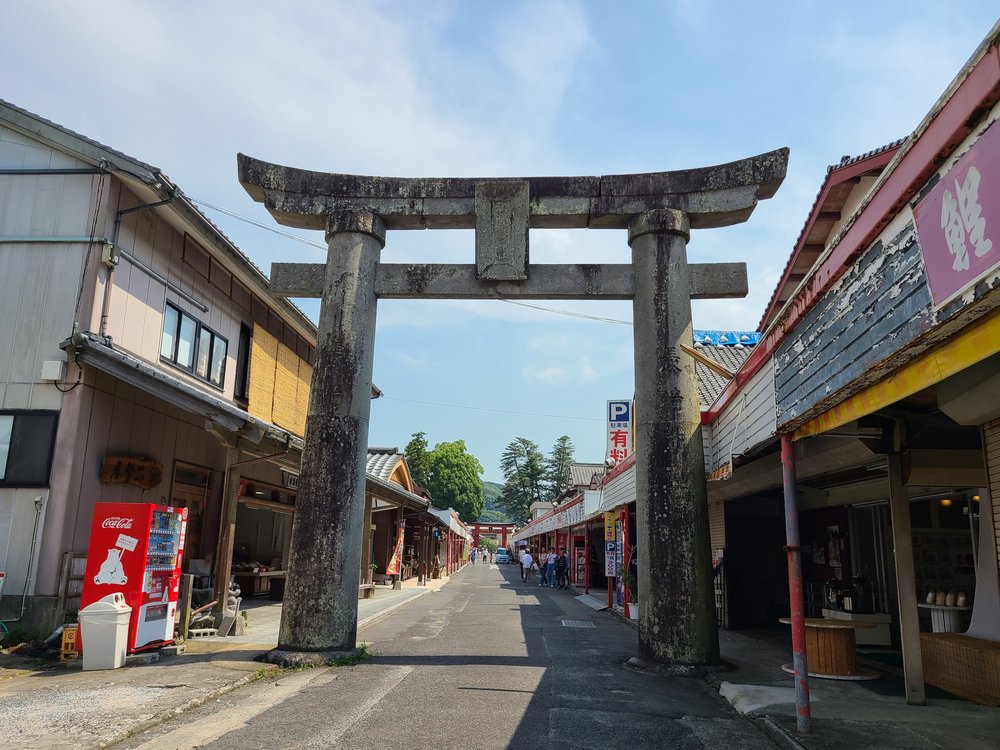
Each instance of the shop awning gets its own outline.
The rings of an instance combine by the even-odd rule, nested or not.
[[[875,412],[942,381],[995,354],[1000,353],[1000,311],[978,321],[959,334],[901,367],[889,376],[853,395],[834,407],[802,424],[793,433],[794,440],[821,434]]]
[[[297,465],[303,444],[302,439],[287,431],[254,417],[231,402],[202,390],[120,349],[105,343],[93,333],[81,332],[62,342],[59,347],[81,364],[89,365],[141,390],[187,411],[204,417],[209,427],[239,436],[256,445],[260,445],[267,441],[289,448],[290,463]]]
[[[408,491],[398,484],[372,476],[371,474],[366,474],[365,492],[371,494],[375,500],[382,499],[395,506],[415,511],[425,511],[429,508],[430,502],[422,497]]]

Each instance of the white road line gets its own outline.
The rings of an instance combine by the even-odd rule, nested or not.
[[[327,748],[337,743],[339,739],[359,721],[381,702],[383,698],[403,681],[413,670],[413,666],[400,666],[392,669],[382,678],[374,693],[348,715],[331,717],[333,721],[323,733],[304,746],[304,750],[312,748]]]
[[[281,678],[272,685],[260,687],[258,691],[250,694],[237,705],[180,727],[170,732],[157,736],[134,750],[166,750],[170,748],[190,748],[207,745],[228,733],[242,728],[258,715],[298,693],[316,679],[328,673],[326,669],[307,670]]]

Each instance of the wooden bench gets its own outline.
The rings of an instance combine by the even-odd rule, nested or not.
[[[1000,643],[971,637],[958,633],[920,633],[924,678],[925,682],[948,691],[966,699],[989,706],[1000,706]]]
[[[366,599],[370,598],[374,598],[375,592],[375,583],[366,583],[358,585],[359,593],[358,599],[364,598]]]

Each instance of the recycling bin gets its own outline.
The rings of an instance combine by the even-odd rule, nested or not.
[[[116,592],[98,600],[80,610],[78,616],[80,625],[83,650],[82,659],[82,670],[90,670],[117,669],[125,665],[128,640],[128,629],[132,608],[126,604],[124,596],[121,592]]]

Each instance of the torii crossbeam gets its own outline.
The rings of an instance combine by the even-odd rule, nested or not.
[[[640,585],[639,656],[644,660],[681,666],[718,662],[699,401],[693,361],[680,347],[692,339],[690,298],[745,297],[747,290],[746,264],[687,264],[686,247],[691,231],[746,222],[759,200],[772,197],[787,173],[788,148],[731,163],[691,170],[615,176],[488,179],[403,179],[323,173],[278,166],[239,154],[239,180],[252,198],[264,204],[280,225],[325,230],[328,246],[327,264],[273,264],[272,293],[285,296],[322,298],[320,320],[278,652],[343,652],[355,648],[364,500],[364,487],[377,300],[383,298],[633,299],[636,390],[637,568]],[[530,228],[627,229],[632,264],[533,265],[528,262]],[[475,228],[475,264],[380,264],[387,229],[409,230]]]

